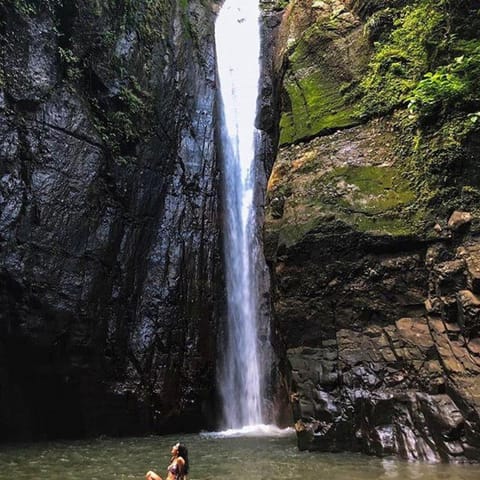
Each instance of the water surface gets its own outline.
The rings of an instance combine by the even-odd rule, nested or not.
[[[100,439],[89,441],[47,443],[31,445],[0,446],[0,480],[24,479],[33,480],[51,480],[70,479],[74,480],[143,479],[147,470],[154,469],[164,477],[171,446],[180,439],[189,446],[191,465],[190,480],[234,479],[290,480],[414,480],[478,480],[480,476],[480,465],[455,465],[412,463],[390,458],[383,459],[357,454],[334,454],[298,452],[294,436],[279,438],[215,438],[196,435],[181,436],[170,436],[121,439]]]

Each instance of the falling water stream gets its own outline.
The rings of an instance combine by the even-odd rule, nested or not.
[[[263,423],[262,408],[262,386],[257,336],[258,302],[254,260],[258,246],[255,241],[256,223],[254,208],[255,163],[257,132],[255,125],[260,73],[260,29],[259,20],[260,12],[258,0],[226,0],[221,9],[216,22],[216,34],[217,64],[221,98],[221,148],[223,161],[224,221],[224,241],[225,263],[228,303],[228,323],[224,348],[224,356],[219,378],[219,383],[223,401],[224,427],[234,429]]]

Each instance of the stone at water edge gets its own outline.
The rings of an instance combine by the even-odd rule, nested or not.
[[[470,224],[473,218],[471,213],[469,212],[458,211],[454,211],[450,217],[447,224],[450,229],[454,231],[457,231],[463,227]]]

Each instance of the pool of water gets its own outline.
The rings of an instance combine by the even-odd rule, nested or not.
[[[205,435],[187,435],[121,439],[101,439],[86,441],[48,443],[28,445],[0,446],[0,480],[24,479],[35,480],[51,480],[70,479],[74,480],[143,479],[146,471],[152,468],[164,477],[170,454],[171,446],[179,440],[183,441],[189,449],[191,468],[189,480],[214,480],[226,478],[238,480],[248,479],[277,480],[395,480],[421,479],[426,480],[478,480],[480,476],[480,465],[458,465],[411,463],[392,458],[379,458],[356,454],[335,454],[299,452],[296,446],[295,437],[291,435],[273,438],[260,437],[221,438]]]

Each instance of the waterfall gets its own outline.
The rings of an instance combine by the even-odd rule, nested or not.
[[[223,348],[224,356],[219,375],[219,384],[223,402],[224,425],[227,429],[262,424],[262,376],[260,364],[257,328],[259,312],[255,260],[259,246],[255,238],[257,229],[254,201],[256,141],[258,134],[255,125],[260,74],[260,15],[259,0],[226,0],[217,18],[215,31],[218,75],[221,95],[221,147],[223,162],[224,219],[224,247],[228,309],[227,331]]]

